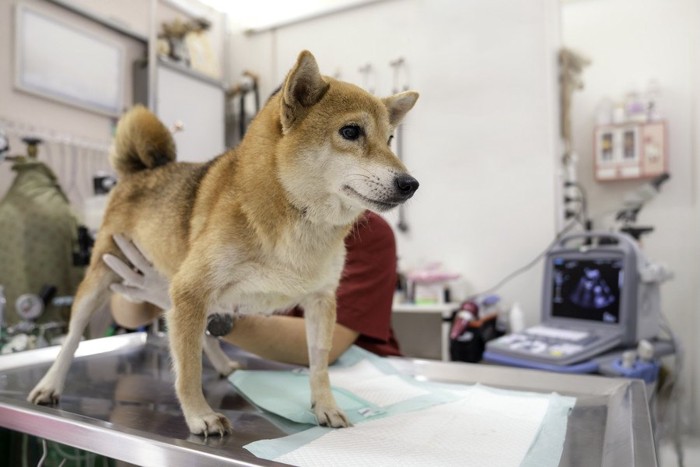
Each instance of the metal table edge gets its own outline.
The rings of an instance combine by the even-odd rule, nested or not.
[[[228,466],[255,466],[259,465],[237,459],[223,457],[213,449],[206,446],[198,445],[194,448],[169,442],[167,438],[152,433],[136,432],[110,423],[44,406],[36,406],[28,402],[23,403],[0,396],[0,426],[13,430],[75,447],[101,455],[139,465],[152,465],[156,466],[169,465]]]

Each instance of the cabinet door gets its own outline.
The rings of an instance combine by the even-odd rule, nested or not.
[[[666,126],[664,122],[654,122],[644,125],[642,132],[642,144],[643,158],[642,162],[645,175],[650,176],[658,175],[668,171],[668,157],[666,133]]]
[[[177,161],[200,162],[209,160],[223,152],[225,148],[225,107],[224,92],[222,87],[166,67],[160,65],[158,72],[157,116],[172,130],[176,122],[182,122],[184,131],[178,131],[174,136],[177,147]]]

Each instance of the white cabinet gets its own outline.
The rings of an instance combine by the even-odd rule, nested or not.
[[[459,303],[444,303],[431,305],[395,304],[392,310],[392,327],[402,352],[406,357],[432,359],[446,361],[450,361],[449,336],[452,314],[459,307]]]
[[[225,100],[224,89],[221,83],[200,75],[177,65],[159,62],[157,73],[156,115],[171,129],[178,123],[182,123],[182,131],[178,131],[173,135],[177,146],[177,160],[195,162],[207,161],[223,152],[225,148]]]
[[[651,122],[628,122],[620,124],[603,125],[596,127],[594,140],[595,150],[595,159],[594,163],[596,180],[601,181],[649,178],[668,172],[668,148],[667,127],[665,121],[653,121]]]

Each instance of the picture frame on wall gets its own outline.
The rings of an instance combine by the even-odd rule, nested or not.
[[[123,110],[125,51],[121,45],[61,21],[41,10],[20,2],[16,8],[15,87],[22,91],[109,116],[119,116]]]

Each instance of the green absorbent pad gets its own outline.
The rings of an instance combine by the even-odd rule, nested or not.
[[[498,466],[557,466],[561,456],[568,416],[575,403],[575,398],[555,395],[502,390],[476,385],[467,386],[416,381],[412,378],[400,375],[388,361],[353,346],[328,370],[336,400],[355,427],[338,429],[318,427],[310,405],[308,376],[305,371],[237,371],[229,378],[239,391],[261,408],[298,423],[312,425],[307,430],[279,439],[254,442],[244,447],[258,457],[296,465],[372,466],[387,465],[464,465],[469,458],[469,465]]]

